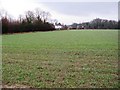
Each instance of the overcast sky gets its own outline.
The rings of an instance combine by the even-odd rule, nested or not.
[[[107,1],[103,0],[104,1],[98,0],[96,3],[95,0],[84,0],[86,2],[83,2],[83,0],[66,0],[60,2],[59,0],[55,0],[58,2],[56,2],[53,0],[43,0],[45,1],[37,0],[0,0],[0,7],[1,9],[5,9],[11,15],[16,18],[20,14],[24,14],[25,11],[30,10],[34,10],[36,8],[41,8],[43,10],[50,12],[52,16],[51,18],[53,19],[57,19],[60,22],[66,24],[71,24],[75,22],[80,23],[80,22],[91,21],[92,19],[99,18],[106,19],[117,20],[118,18],[118,0],[105,0]],[[87,2],[88,1],[90,2]]]

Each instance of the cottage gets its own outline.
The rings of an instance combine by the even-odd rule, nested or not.
[[[61,25],[55,25],[55,29],[59,30],[63,28],[62,27]]]

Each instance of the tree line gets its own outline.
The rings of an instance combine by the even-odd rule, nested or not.
[[[109,20],[97,18],[89,22],[77,23],[73,23],[72,25],[66,26],[68,25],[63,25],[56,20],[57,19],[53,20],[49,17],[51,17],[51,14],[48,12],[46,12],[38,8],[33,11],[27,11],[26,10],[25,15],[19,15],[19,18],[15,20],[16,19],[11,18],[11,16],[6,13],[8,12],[0,10],[0,20],[2,23],[2,32],[3,34],[12,33],[28,32],[41,31],[52,31],[57,29],[59,29],[55,27],[57,26],[58,27],[61,26],[60,30],[75,29],[120,29],[120,21],[116,22],[118,21],[113,20]]]
[[[42,31],[50,31],[55,30],[55,28],[52,22],[51,24],[48,20],[50,19],[50,13],[48,12],[43,11],[37,8],[38,9],[36,9],[33,11],[28,11],[24,14],[26,15],[20,15],[18,19],[16,20],[11,18],[7,13],[7,12],[4,11],[4,14],[1,10],[0,17],[0,19],[2,23],[2,33],[4,34],[8,33],[12,33],[27,32]]]
[[[74,23],[71,25],[70,26],[75,29],[120,29],[120,21],[118,22],[114,20],[109,20],[97,18],[89,22],[79,23],[80,24]]]

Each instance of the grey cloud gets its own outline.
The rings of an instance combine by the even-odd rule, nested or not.
[[[118,3],[116,2],[51,2],[47,3],[49,2],[45,3],[46,2],[42,3],[49,8],[54,10],[55,11],[65,14],[70,15],[74,15],[78,16],[81,15],[86,16],[90,14],[90,13],[103,14],[103,15],[106,14],[117,14]]]

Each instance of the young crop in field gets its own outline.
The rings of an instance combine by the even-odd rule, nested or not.
[[[3,66],[3,84],[8,86],[25,87],[46,88],[44,87],[51,88],[60,87],[64,88],[65,87],[80,88],[84,87],[88,88],[92,87],[93,88],[101,88],[99,87],[108,88],[114,88],[118,87],[118,31],[116,30],[88,30],[80,31],[82,30],[79,30],[75,31],[60,31],[46,32],[42,32],[26,33],[22,34],[4,35],[2,36],[3,40],[2,46],[3,48],[3,55],[2,53],[3,62],[2,60]]]

